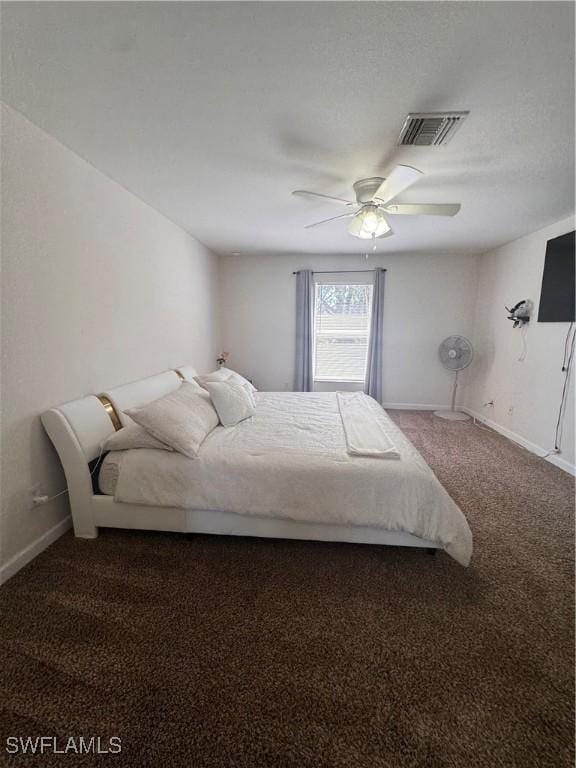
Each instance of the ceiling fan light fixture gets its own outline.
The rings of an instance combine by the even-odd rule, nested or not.
[[[350,234],[363,239],[370,239],[380,237],[390,231],[390,227],[382,210],[376,205],[369,204],[362,207],[352,221],[349,228]]]

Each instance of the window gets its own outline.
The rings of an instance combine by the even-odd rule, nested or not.
[[[365,378],[368,348],[372,294],[372,285],[361,284],[315,283],[314,340],[314,381],[340,381],[363,382]]]

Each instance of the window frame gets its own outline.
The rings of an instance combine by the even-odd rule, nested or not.
[[[318,278],[314,277],[313,315],[314,319],[312,333],[313,337],[312,358],[312,377],[314,383],[323,384],[338,383],[359,385],[364,383],[367,369],[370,338],[371,334],[371,325],[373,305],[373,280],[370,278],[365,278],[353,277],[354,273],[350,272],[345,275],[335,275],[331,277],[329,273],[319,275]],[[324,377],[318,378],[316,375],[316,351],[317,347],[316,342],[317,335],[316,331],[317,287],[323,285],[368,286],[370,290],[368,306],[366,341],[366,355],[364,363],[364,373],[363,377],[354,379],[342,377]]]

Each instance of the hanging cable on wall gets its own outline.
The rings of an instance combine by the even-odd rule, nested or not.
[[[507,319],[513,322],[513,328],[520,328],[522,343],[522,349],[518,361],[523,363],[527,354],[527,341],[526,337],[528,324],[531,316],[533,305],[531,299],[523,299],[511,307],[504,306],[508,314]]]
[[[574,324],[575,323],[571,322],[565,340],[564,349],[564,353],[562,367],[562,371],[564,372],[566,371],[567,357],[568,353],[569,343],[570,336],[573,330]]]
[[[521,329],[520,334],[521,332],[522,348],[521,353],[517,360],[522,363],[526,359],[527,353],[527,337],[526,339],[528,327],[525,323]]]
[[[555,434],[555,451],[560,453],[563,430],[563,419],[565,412],[570,378],[575,349],[576,333],[573,321],[569,327],[565,340],[563,361],[562,366],[562,372],[565,374],[561,400],[558,415]]]

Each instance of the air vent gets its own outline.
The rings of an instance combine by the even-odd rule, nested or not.
[[[419,113],[410,113],[406,119],[399,138],[398,145],[426,146],[447,144],[469,113],[468,111],[443,113],[439,112]]]

